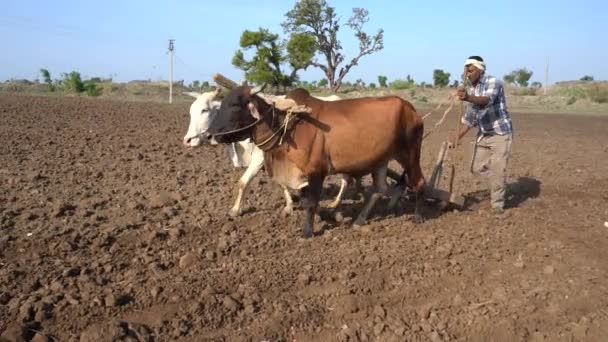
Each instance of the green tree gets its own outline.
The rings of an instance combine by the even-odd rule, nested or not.
[[[318,84],[319,87],[326,88],[328,84],[328,83],[327,79],[323,78],[324,79],[319,80],[317,84]]]
[[[284,75],[281,69],[281,65],[285,59],[279,42],[279,38],[277,34],[270,33],[267,29],[262,28],[258,31],[253,31],[247,30],[242,33],[240,40],[240,47],[247,50],[253,48],[257,49],[251,60],[246,60],[242,49],[237,50],[232,60],[232,64],[236,67],[245,71],[245,76],[246,80],[256,83],[268,83],[275,87],[286,86],[290,83],[287,76]]]
[[[287,43],[287,58],[289,63],[292,68],[291,78],[295,80],[297,71],[302,70],[306,70],[312,63],[312,61],[318,48],[314,36],[307,33],[293,33],[290,37]]]
[[[208,81],[203,81],[201,85],[201,88],[206,90],[207,89],[211,88],[210,87],[210,85]]]
[[[316,50],[314,38],[306,33],[296,34],[292,35],[287,43],[279,41],[279,35],[272,33],[266,29],[260,27],[259,31],[251,31],[247,30],[242,33],[240,40],[240,45],[241,49],[237,50],[232,60],[232,64],[245,72],[245,76],[246,80],[256,83],[267,83],[276,88],[284,88],[291,85],[297,78],[297,72],[302,69],[306,69],[310,64]],[[246,59],[242,49],[255,49],[254,56],[249,60]],[[285,63],[290,65],[292,70],[289,74],[283,71]]]
[[[378,82],[380,87],[385,88],[387,87],[387,77],[382,75],[379,75],[378,78]]]
[[[589,75],[586,75],[584,76],[579,80],[584,81],[594,81],[594,77]]]
[[[450,74],[440,69],[434,69],[433,74],[434,86],[439,87],[445,87],[449,84]]]
[[[377,86],[376,85],[374,82],[370,82],[369,84],[369,88],[372,89],[376,89]]]
[[[514,72],[512,72],[508,74],[503,76],[503,80],[508,84],[514,84],[515,82],[515,76]]]
[[[528,82],[533,74],[533,72],[525,68],[520,68],[522,69],[515,70],[515,80],[519,85],[523,87],[527,87],[528,86]]]
[[[333,7],[329,6],[325,0],[299,0],[286,15],[286,19],[282,24],[283,29],[290,35],[306,33],[315,39],[315,56],[318,55],[325,59],[325,64],[315,60],[311,60],[311,65],[322,70],[327,78],[330,88],[335,92],[341,87],[344,78],[352,68],[357,65],[362,57],[381,50],[383,46],[383,30],[379,29],[375,35],[370,35],[363,31],[363,25],[369,21],[367,10],[362,8],[353,8],[353,13],[346,25],[352,29],[359,42],[359,53],[341,68],[340,66],[345,60],[338,34],[340,27],[339,19]]]
[[[45,84],[47,84],[50,91],[55,91],[55,87],[53,84],[50,73],[47,69],[42,68],[41,67],[40,72]]]
[[[536,88],[542,88],[542,83],[541,83],[537,81],[531,83],[531,87]]]
[[[189,87],[189,88],[193,90],[196,90],[200,89],[200,82],[197,80],[193,80]]]
[[[533,74],[533,72],[525,68],[522,68],[514,70],[512,72],[504,76],[503,78],[505,82],[512,84],[514,83],[522,87],[527,87],[530,79]]]

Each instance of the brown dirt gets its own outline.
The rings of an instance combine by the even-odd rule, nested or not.
[[[281,190],[263,175],[252,182],[244,216],[232,220],[226,215],[233,201],[233,188],[242,171],[233,169],[222,148],[205,147],[189,150],[180,144],[188,123],[187,104],[172,105],[1,94],[0,99],[0,335],[6,339],[43,341],[53,338],[59,341],[203,341],[208,340],[243,341],[602,341],[608,333],[608,230],[603,223],[608,220],[608,117],[514,114],[516,134],[509,172],[509,215],[501,220],[490,215],[484,183],[466,173],[470,144],[465,144],[466,162],[459,164],[456,187],[469,196],[469,211],[443,213],[432,207],[426,208],[428,220],[422,226],[411,223],[411,203],[403,202],[405,216],[378,210],[369,225],[355,230],[347,224],[361,204],[351,189],[341,210],[346,219],[340,223],[330,220],[318,222],[314,239],[301,240],[302,213],[283,219],[280,212],[283,202]],[[423,160],[427,175],[449,123],[424,143]],[[327,184],[326,196],[335,195],[334,179]],[[427,130],[436,118],[430,117]]]

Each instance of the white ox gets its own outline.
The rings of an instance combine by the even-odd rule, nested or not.
[[[197,99],[190,105],[190,121],[188,130],[183,139],[183,144],[188,147],[195,147],[204,143],[208,143],[214,145],[218,144],[210,136],[207,131],[211,123],[215,118],[221,103],[216,97],[219,95],[220,89],[204,93],[188,92],[186,94]],[[249,139],[225,146],[232,162],[235,167],[247,167],[246,171],[241,177],[238,183],[238,194],[235,202],[229,213],[232,216],[238,216],[242,214],[242,208],[243,196],[247,188],[251,181],[261,169],[264,164],[264,153]],[[350,179],[342,177],[339,192],[335,200],[327,207],[332,208],[337,207],[341,201],[343,193]],[[287,189],[283,188],[286,205],[282,213],[290,215],[293,211],[293,203],[291,195]],[[327,97],[317,97],[326,101],[333,101],[341,99],[336,95],[332,95]]]

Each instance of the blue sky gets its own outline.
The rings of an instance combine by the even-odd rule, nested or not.
[[[231,59],[238,46],[239,37],[245,29],[255,30],[262,26],[284,36],[280,24],[295,2],[290,0],[224,1],[190,0],[143,1],[135,0],[74,1],[62,0],[0,0],[0,34],[3,38],[3,51],[0,55],[0,80],[15,78],[36,79],[40,68],[47,68],[55,79],[63,72],[78,71],[85,77],[110,76],[119,81],[138,79],[169,79],[168,38],[175,38],[174,80],[209,80],[218,71],[236,80],[242,79],[242,73],[231,65]],[[345,23],[355,6],[369,9],[370,19],[364,29],[369,33],[384,28],[384,50],[362,58],[346,77],[350,82],[360,78],[367,82],[377,82],[377,75],[386,75],[390,81],[410,74],[416,81],[431,82],[433,69],[442,69],[452,74],[452,79],[461,72],[464,59],[470,55],[482,55],[486,61],[489,73],[501,77],[515,68],[526,67],[534,72],[531,80],[544,82],[545,63],[549,58],[549,82],[578,79],[584,75],[592,75],[597,80],[608,80],[608,2],[585,0],[573,1],[551,0],[477,2],[396,0],[328,0]],[[357,43],[348,27],[343,26],[338,33],[348,60],[357,52]],[[323,77],[319,69],[310,69],[300,74],[302,79],[315,81]]]

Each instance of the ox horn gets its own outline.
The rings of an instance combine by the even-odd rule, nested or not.
[[[267,83],[263,83],[262,85],[254,87],[251,91],[251,95],[257,95],[255,94],[259,93],[264,90],[264,89],[267,85]]]

